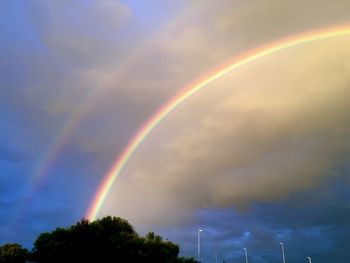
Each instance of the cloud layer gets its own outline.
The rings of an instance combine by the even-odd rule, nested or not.
[[[350,69],[350,65],[347,61],[350,56],[349,37],[342,37],[301,46],[259,60],[226,76],[191,98],[160,125],[131,160],[109,197],[104,213],[119,213],[141,224],[152,224],[190,217],[195,210],[209,208],[234,206],[242,208],[258,202],[270,202],[288,198],[293,193],[311,189],[337,175],[337,170],[348,162],[350,147],[346,139],[350,133],[348,99],[350,78],[347,73]],[[177,214],[170,213],[175,209]]]
[[[66,2],[13,0],[0,2],[0,70],[0,242],[20,242],[29,247],[37,234],[55,227],[72,224],[83,216],[102,178],[133,135],[161,105],[189,83],[243,52],[293,34],[349,22],[350,2],[341,0],[329,1],[282,1],[276,0],[250,1],[200,1],[172,0],[89,1],[77,0]],[[140,147],[113,189],[103,212],[128,217],[140,229],[151,230],[157,223],[173,227],[165,230],[189,251],[194,250],[187,234],[198,223],[209,226],[214,242],[228,248],[232,244],[258,247],[288,236],[298,236],[299,242],[304,236],[291,229],[291,224],[278,225],[282,206],[302,203],[295,195],[309,193],[308,199],[320,202],[328,201],[324,214],[317,213],[321,208],[311,202],[307,209],[296,209],[294,213],[308,209],[318,216],[295,218],[291,222],[318,222],[316,218],[335,213],[338,219],[326,220],[314,228],[312,223],[304,227],[317,238],[322,237],[322,250],[327,244],[325,236],[347,245],[340,229],[347,230],[347,226],[341,226],[332,232],[321,224],[342,224],[343,205],[335,209],[332,205],[347,197],[345,190],[338,194],[338,184],[347,189],[349,181],[338,174],[346,173],[348,146],[348,108],[346,104],[349,66],[348,39],[335,39],[328,42],[316,43],[280,53],[247,66],[227,76],[190,99],[165,120]],[[48,153],[59,149],[39,182],[32,181]],[[72,122],[66,140],[59,140],[63,126]],[[253,232],[244,222],[257,225]],[[238,221],[237,230],[230,223],[233,219]],[[215,227],[218,217],[224,225]]]

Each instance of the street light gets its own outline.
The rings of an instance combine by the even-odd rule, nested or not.
[[[312,257],[307,257],[307,258],[309,262],[310,263],[312,263],[311,258]]]
[[[198,259],[197,257],[199,263],[200,261],[200,232],[204,231],[200,229],[197,231],[198,235]]]
[[[214,253],[215,258],[215,262],[217,263],[218,261],[218,254],[216,253]]]
[[[280,243],[282,251],[283,263],[285,263],[285,256],[284,249],[284,245],[282,242]]]
[[[246,263],[248,263],[248,259],[247,250],[246,248],[243,248],[245,252]]]

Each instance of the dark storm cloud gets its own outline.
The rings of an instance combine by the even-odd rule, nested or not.
[[[204,210],[198,214],[197,228],[194,228],[192,224],[164,231],[165,235],[176,239],[185,246],[183,253],[189,256],[197,256],[197,236],[196,229],[204,229],[201,235],[202,257],[209,262],[215,252],[230,262],[244,260],[243,246],[247,248],[251,260],[262,262],[269,262],[282,260],[280,242],[284,243],[287,258],[289,262],[305,261],[307,256],[311,256],[317,262],[343,262],[344,257],[348,259],[349,255],[346,247],[350,245],[345,235],[350,228],[347,222],[350,217],[350,209],[341,202],[348,197],[348,186],[339,186],[339,178],[310,191],[302,191],[282,202],[268,203],[264,202],[258,203],[252,208],[245,211],[238,211],[232,208],[221,210],[214,209],[210,210]],[[319,197],[320,192],[327,192],[327,196]]]

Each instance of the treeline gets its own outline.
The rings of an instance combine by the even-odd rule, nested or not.
[[[53,231],[49,233],[43,233],[39,235],[34,244],[32,251],[27,250],[18,244],[6,244],[0,247],[0,263],[22,263],[29,261],[42,263],[83,262],[110,262],[161,263],[194,263],[197,261],[192,258],[187,258],[179,257],[179,246],[151,232],[144,237],[138,235],[131,224],[126,220],[118,217],[112,217],[108,216],[91,222],[85,219],[67,228],[57,228]]]

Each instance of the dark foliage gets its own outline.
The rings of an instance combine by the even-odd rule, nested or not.
[[[0,247],[0,263],[23,263],[27,259],[29,255],[29,251],[21,246],[21,245],[13,243],[8,243]]]
[[[193,258],[188,258],[180,257],[178,262],[183,263],[200,263],[197,261]]]
[[[146,237],[140,237],[126,220],[116,217],[107,217],[91,222],[85,219],[68,228],[58,228],[50,233],[44,233],[39,236],[35,242],[31,260],[42,263],[75,262],[133,262],[144,263],[148,262],[157,263],[192,263],[197,261],[192,259],[178,258],[179,246],[169,241],[164,241],[161,237],[151,233],[147,234]]]

